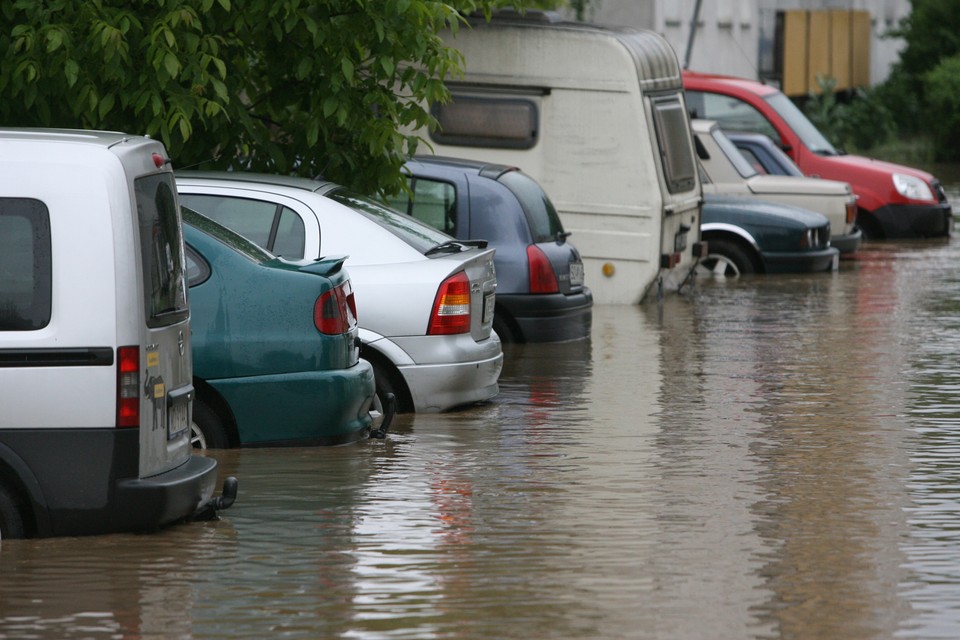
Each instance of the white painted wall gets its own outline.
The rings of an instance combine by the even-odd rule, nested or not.
[[[720,73],[752,78],[758,78],[762,55],[771,55],[776,11],[788,9],[853,9],[870,11],[872,26],[871,59],[871,84],[882,82],[888,75],[891,65],[897,61],[902,41],[882,37],[910,12],[910,0],[702,0],[698,26],[689,60],[689,68],[700,71]],[[627,26],[652,30],[662,34],[675,50],[682,65],[686,62],[691,30],[691,20],[697,0],[591,0],[585,21],[608,25]],[[565,14],[572,19],[574,15],[569,11]]]

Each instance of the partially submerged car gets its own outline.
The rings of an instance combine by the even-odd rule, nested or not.
[[[190,418],[193,401],[190,313],[184,276],[182,227],[170,161],[162,144],[149,138],[117,132],[70,130],[10,129],[0,131],[0,538],[70,536],[151,530],[191,517],[206,517],[234,502],[237,480],[226,477],[222,495],[213,497],[219,468],[216,459],[195,455],[190,445]]]
[[[193,339],[195,397],[192,424],[194,446],[201,449],[254,446],[342,444],[365,437],[372,425],[371,411],[375,387],[372,366],[359,358],[358,333],[354,296],[343,255],[316,261],[289,262],[278,258],[234,232],[184,207],[183,215]]]
[[[841,152],[834,147],[789,98],[776,88],[753,80],[684,70],[682,75],[690,117],[716,120],[724,130],[762,133],[771,137],[793,160],[805,175],[849,183],[857,197],[857,224],[867,238],[901,238],[947,236],[953,231],[952,210],[941,183],[930,173],[914,168]]]
[[[577,249],[569,240],[554,206],[539,184],[516,167],[469,160],[430,156],[420,156],[407,161],[404,170],[409,176],[409,189],[387,199],[391,206],[459,239],[483,239],[496,250],[497,290],[494,329],[504,342],[552,342],[584,338],[590,334],[593,298],[589,288],[585,286],[583,262]]]
[[[839,251],[830,245],[830,223],[823,215],[801,208],[742,197],[705,194],[702,212],[703,219],[701,234],[708,243],[708,255],[698,264],[698,274],[727,277],[758,273],[799,273],[832,271],[838,269]]]
[[[370,362],[374,369],[378,411],[385,411],[391,395],[396,399],[398,411],[441,411],[490,399],[497,393],[503,355],[500,340],[492,328],[497,284],[492,250],[479,241],[460,241],[372,199],[352,193],[338,185],[324,181],[239,172],[177,173],[177,187],[183,204],[232,229],[274,254],[288,258],[317,260],[327,255],[345,255],[356,297],[362,358]]]
[[[843,254],[853,254],[862,243],[862,233],[856,226],[856,199],[849,185],[842,182],[795,176],[768,175],[759,173],[714,121],[694,119],[692,123],[696,150],[702,170],[701,180],[704,193],[736,195],[805,208],[822,214],[830,220],[832,234],[829,242]]]

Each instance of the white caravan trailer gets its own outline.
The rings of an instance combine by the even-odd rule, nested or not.
[[[437,131],[419,133],[438,155],[463,157],[518,166],[544,186],[584,259],[585,280],[598,303],[634,303],[681,287],[692,273],[695,258],[704,248],[699,241],[701,192],[678,60],[674,51],[662,37],[650,31],[605,28],[563,21],[557,13],[530,11],[523,15],[498,11],[489,23],[480,18],[444,37],[446,44],[462,51],[465,61],[465,75],[449,85],[454,100],[430,107],[441,125]]]

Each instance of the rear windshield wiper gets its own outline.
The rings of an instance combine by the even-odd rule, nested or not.
[[[451,240],[439,244],[426,251],[424,255],[429,256],[442,253],[457,253],[472,248],[485,248],[488,243],[486,240]]]

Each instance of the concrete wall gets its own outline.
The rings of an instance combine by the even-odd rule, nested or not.
[[[700,71],[722,73],[759,79],[762,69],[772,68],[773,42],[777,10],[796,9],[845,9],[869,11],[871,16],[870,84],[882,83],[896,59],[903,42],[881,37],[910,12],[910,0],[702,0],[698,25],[689,57],[689,68]],[[591,0],[585,16],[586,21],[598,24],[628,26],[653,30],[663,35],[674,48],[682,66],[688,61],[687,50],[690,43],[691,21],[697,0]]]

